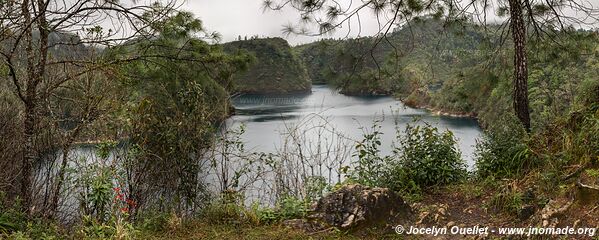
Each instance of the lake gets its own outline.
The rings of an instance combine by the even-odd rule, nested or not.
[[[407,107],[396,99],[386,96],[346,96],[325,85],[314,85],[311,93],[288,95],[242,95],[234,99],[236,114],[226,121],[226,128],[235,129],[244,124],[245,131],[240,137],[245,144],[244,152],[254,152],[275,153],[277,161],[275,165],[262,164],[246,165],[246,158],[234,154],[224,157],[217,156],[211,166],[210,155],[200,160],[205,171],[200,172],[202,180],[211,192],[217,193],[226,187],[222,179],[228,179],[230,185],[237,173],[242,172],[237,189],[244,191],[246,204],[257,202],[270,206],[281,196],[290,192],[294,196],[304,196],[307,182],[314,176],[320,176],[330,187],[346,178],[340,169],[353,164],[356,141],[361,140],[364,133],[371,131],[372,122],[377,120],[381,137],[381,154],[391,155],[397,130],[403,130],[407,124],[422,124],[426,122],[443,130],[453,131],[463,158],[471,170],[474,164],[473,159],[474,145],[482,132],[475,119],[432,115],[429,111]],[[109,163],[118,158],[121,148],[114,149],[108,159],[102,160],[96,156],[96,148],[89,146],[79,146],[71,152],[72,159],[86,159],[81,166],[77,161],[70,162],[72,167],[80,170],[104,162]],[[65,196],[64,213],[76,213],[77,202],[74,195]],[[41,186],[45,186],[44,173],[35,180]],[[41,174],[51,170],[42,170]],[[413,123],[416,118],[419,122]]]
[[[347,96],[338,93],[333,89],[325,85],[314,85],[311,93],[287,95],[264,95],[248,94],[237,97],[233,101],[237,113],[227,121],[230,128],[244,124],[246,132],[242,136],[248,149],[258,152],[278,152],[286,145],[290,129],[299,133],[293,138],[302,137],[301,142],[310,145],[317,145],[308,148],[326,149],[322,145],[335,145],[338,141],[332,139],[341,136],[347,140],[344,144],[350,144],[352,148],[356,140],[361,140],[364,132],[370,130],[374,120],[379,120],[382,146],[380,151],[384,154],[391,154],[393,142],[396,137],[396,126],[402,131],[407,123],[413,123],[415,118],[433,125],[442,130],[449,130],[453,132],[458,141],[462,156],[470,168],[473,166],[473,155],[476,139],[480,137],[481,130],[475,119],[434,115],[429,111],[407,107],[400,101],[388,96]],[[330,136],[325,141],[323,135]]]

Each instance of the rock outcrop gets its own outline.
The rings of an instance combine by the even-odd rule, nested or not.
[[[410,206],[396,193],[386,188],[372,188],[359,185],[348,185],[320,199],[313,207],[313,213],[310,218],[315,219],[328,225],[342,229],[356,229],[392,221],[396,222],[400,219],[409,219],[412,213]]]

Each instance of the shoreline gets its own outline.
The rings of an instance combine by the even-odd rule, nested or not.
[[[429,105],[419,105],[409,104],[405,102],[401,101],[407,106],[413,108],[419,109],[423,109],[429,111],[432,115],[439,116],[445,116],[463,118],[471,118],[477,120],[477,122],[479,121],[478,116],[479,115],[475,112],[449,111],[436,108],[432,107]]]
[[[480,120],[478,117],[478,113],[476,112],[453,111],[450,111],[433,107],[428,104],[416,103],[418,102],[410,101],[405,101],[400,98],[395,96],[394,98],[401,102],[406,106],[411,108],[427,110],[432,114],[430,115],[439,116],[443,116],[461,118],[469,118],[473,119],[477,121],[478,125],[482,127]]]
[[[476,120],[479,126],[482,126],[480,122],[478,117],[478,113],[474,112],[450,111],[433,107],[428,104],[424,104],[411,101],[405,101],[390,92],[384,91],[379,92],[375,91],[367,93],[346,91],[340,90],[339,93],[348,96],[358,96],[356,97],[364,96],[368,96],[377,97],[388,96],[392,97],[398,101],[402,102],[405,106],[416,109],[421,109],[429,111],[433,116],[443,116],[461,118],[471,118]]]

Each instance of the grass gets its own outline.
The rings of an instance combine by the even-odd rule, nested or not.
[[[208,218],[203,220],[197,220],[186,223],[178,229],[164,232],[141,232],[138,238],[141,239],[235,239],[233,240],[250,239],[363,239],[358,237],[336,232],[324,232],[313,234],[309,234],[298,230],[294,230],[280,225],[265,225],[257,226],[249,224],[218,224],[210,223]]]

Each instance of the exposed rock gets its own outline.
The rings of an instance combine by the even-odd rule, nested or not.
[[[552,200],[541,210],[540,214],[543,228],[544,227],[548,227],[549,226],[553,227],[557,226],[558,223],[559,225],[559,219],[558,219],[563,213],[567,211],[572,204],[571,200],[567,202],[561,201]]]
[[[451,221],[447,223],[446,226],[448,228],[452,228],[450,227],[456,226],[456,223],[453,221]]]
[[[419,225],[425,224],[426,225],[430,225],[432,224],[437,225],[446,220],[449,214],[447,213],[448,205],[444,204],[432,204],[434,205],[427,206],[425,211],[420,212],[418,220],[416,224]]]
[[[329,225],[344,229],[356,229],[392,220],[401,219],[408,219],[411,215],[411,209],[399,195],[389,189],[383,188],[371,188],[360,185],[348,185],[320,199],[313,210],[314,212],[311,217],[319,220]]]

